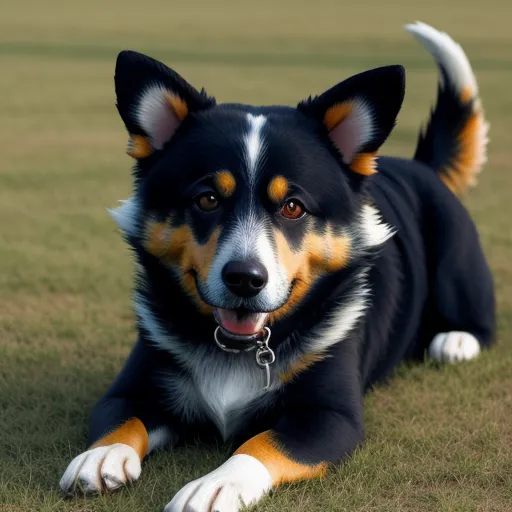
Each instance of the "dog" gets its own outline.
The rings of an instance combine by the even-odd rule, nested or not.
[[[394,126],[405,94],[405,70],[399,65],[377,68],[351,77],[318,96],[303,100],[297,107],[220,104],[163,64],[131,50],[119,53],[115,74],[117,108],[130,136],[128,152],[135,160],[133,196],[110,212],[133,251],[136,264],[134,298],[139,337],[122,371],[91,413],[88,450],[72,460],[59,483],[65,493],[111,491],[139,478],[143,458],[156,449],[195,439],[220,440],[238,448],[222,466],[183,487],[165,508],[165,512],[231,512],[254,504],[279,484],[324,476],[330,466],[345,461],[363,440],[363,394],[374,385],[391,377],[399,362],[429,357],[442,363],[473,359],[494,341],[495,307],[493,280],[474,225],[460,199],[474,183],[486,159],[487,125],[473,72],[462,48],[447,35],[417,22],[405,27],[434,57],[440,70],[437,103],[425,128],[421,131],[413,160],[376,156]]]

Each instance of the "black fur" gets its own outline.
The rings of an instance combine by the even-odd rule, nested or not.
[[[459,92],[444,69],[440,69],[444,81],[438,85],[437,100],[436,105],[432,110],[430,119],[425,129],[420,132],[414,159],[427,165],[432,169],[442,174],[449,167],[457,167],[457,157],[460,150],[458,137],[474,112],[474,99],[470,99],[467,103],[463,103]]]
[[[401,67],[384,68],[354,77],[295,109],[284,107],[254,107],[234,104],[218,105],[157,62],[129,53],[122,53],[115,73],[119,110],[130,133],[141,133],[132,116],[132,104],[147,80],[159,80],[186,100],[193,113],[163,150],[140,164],[146,169],[135,190],[142,217],[150,214],[162,220],[173,211],[173,227],[190,225],[199,244],[205,244],[216,227],[225,226],[219,244],[230,235],[232,223],[248,209],[252,193],[254,215],[270,229],[282,230],[291,248],[299,248],[307,232],[322,234],[330,223],[339,231],[352,227],[353,255],[347,267],[322,277],[290,315],[273,325],[271,345],[282,368],[301,354],[315,329],[337,310],[362,292],[361,269],[368,269],[371,305],[349,335],[330,347],[328,357],[310,367],[284,386],[247,405],[233,421],[236,426],[228,437],[236,443],[270,428],[290,458],[306,464],[338,461],[349,455],[364,438],[362,411],[363,394],[369,387],[389,377],[401,360],[424,358],[425,349],[436,333],[454,330],[471,332],[484,347],[491,343],[494,329],[494,300],[492,279],[473,224],[465,208],[426,165],[414,161],[385,158],[378,160],[378,174],[353,185],[354,177],[335,152],[321,121],[328,107],[357,95],[371,102],[376,115],[375,136],[359,151],[375,151],[390,133],[403,98],[405,76]],[[166,380],[171,377],[186,384],[191,378],[182,357],[216,359],[220,349],[213,343],[214,318],[200,314],[193,300],[182,291],[180,279],[162,261],[145,251],[143,236],[128,237],[141,268],[135,289],[165,333],[187,353],[181,356],[157,343],[139,315],[139,339],[122,372],[92,412],[89,439],[91,443],[133,416],[139,417],[149,431],[164,424],[172,430],[172,444],[199,436],[220,437],[219,429],[208,415],[207,403],[193,420],[181,414]],[[247,114],[266,116],[262,132],[267,145],[259,167],[257,187],[252,189],[244,175],[240,141],[247,129]],[[292,185],[292,196],[302,200],[314,221],[285,222],[265,195],[268,182],[276,174],[283,174]],[[198,191],[211,189],[212,174],[221,169],[231,170],[238,180],[234,195],[213,215],[199,214],[192,205]],[[374,204],[396,234],[377,250],[361,246],[364,233],[357,216],[364,204]],[[451,125],[442,131],[435,116],[418,150],[417,157],[435,164],[438,132],[450,135]],[[244,355],[232,355],[230,365],[237,365]],[[447,92],[439,101],[453,101]]]

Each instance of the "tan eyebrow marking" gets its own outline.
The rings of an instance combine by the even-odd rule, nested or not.
[[[268,186],[268,195],[272,202],[279,204],[283,202],[288,192],[289,186],[288,182],[286,178],[282,176],[275,176],[270,182]]]
[[[236,188],[236,181],[232,173],[228,171],[220,171],[215,174],[214,181],[218,191],[223,197],[230,197],[234,192]]]

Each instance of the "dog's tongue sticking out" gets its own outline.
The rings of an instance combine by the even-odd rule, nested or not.
[[[264,328],[269,313],[257,313],[241,310],[230,310],[217,308],[215,311],[217,320],[223,330],[238,336],[250,336],[258,333]]]

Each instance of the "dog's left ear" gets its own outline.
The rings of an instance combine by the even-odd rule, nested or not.
[[[191,113],[206,109],[215,105],[215,100],[207,96],[204,90],[198,91],[188,83],[177,73],[160,62],[137,52],[123,50],[117,58],[115,74],[115,85],[118,111],[130,135],[128,154],[137,159],[147,158],[155,151],[161,150]]]
[[[351,77],[335,86],[316,98],[309,98],[298,105],[298,110],[322,123],[334,145],[341,154],[343,161],[353,172],[367,176],[375,173],[375,158],[378,150],[390,134],[394,126],[403,101],[405,90],[405,70],[401,65],[377,68]]]

